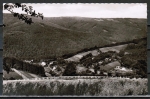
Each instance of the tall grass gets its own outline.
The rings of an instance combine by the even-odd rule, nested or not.
[[[3,94],[6,95],[37,95],[60,96],[64,95],[84,96],[117,96],[136,95],[145,95],[148,93],[147,84],[147,79],[116,79],[107,78],[105,79],[90,79],[64,80],[55,80],[35,81],[12,81],[10,82],[4,81],[3,88]]]

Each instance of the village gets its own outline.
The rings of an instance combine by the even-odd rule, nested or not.
[[[79,61],[75,62],[72,61],[76,68],[75,67],[76,71],[74,72],[77,73],[72,75],[74,76],[111,76],[115,77],[118,76],[116,77],[123,76],[121,77],[126,76],[131,76],[133,74],[133,70],[130,68],[123,67],[120,62],[121,62],[121,57],[117,56],[117,54],[114,50],[114,53],[113,51],[110,51],[106,53],[112,53],[114,54],[110,57],[107,57],[101,60],[101,59],[99,60],[95,59],[99,56],[92,56],[92,54],[90,53],[82,57]],[[59,62],[55,61],[48,63],[48,66],[43,67],[45,68],[46,76],[50,77],[53,76],[62,76],[64,71],[66,70],[63,68],[63,64],[60,64]],[[68,60],[64,60],[64,61],[65,64],[66,61]],[[64,75],[67,76],[71,76],[69,75]],[[126,54],[128,54],[127,52]],[[63,62],[61,62],[61,63],[63,63]],[[100,53],[99,54],[100,56]],[[61,60],[62,61],[63,61],[63,60]],[[65,65],[64,66],[65,68]],[[71,71],[70,72],[71,74]]]
[[[17,71],[16,73],[23,77],[21,78],[31,78],[50,77],[70,76],[99,76],[118,77],[138,78],[144,77],[145,75],[144,73],[142,74],[135,69],[140,67],[136,64],[140,64],[138,61],[134,60],[135,61],[129,60],[129,55],[133,54],[126,51],[124,51],[127,46],[136,45],[138,44],[127,44],[123,45],[120,45],[111,47],[107,47],[93,50],[85,52],[79,53],[78,54],[71,57],[65,59],[63,58],[56,58],[58,59],[52,61],[48,60],[44,60],[38,61],[31,59],[33,60],[23,60],[23,61],[12,58],[5,58],[4,61],[4,69],[9,71],[13,71],[13,72]],[[28,74],[29,75],[29,73],[33,73],[31,74],[30,75],[35,75],[37,76],[26,77],[24,76]]]

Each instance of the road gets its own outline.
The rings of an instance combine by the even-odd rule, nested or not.
[[[13,70],[18,74],[24,79],[26,79],[28,78],[19,71],[14,68],[11,69]]]
[[[24,79],[37,78],[37,76],[31,74],[24,71],[18,70],[14,68],[11,69],[13,70],[18,74]]]

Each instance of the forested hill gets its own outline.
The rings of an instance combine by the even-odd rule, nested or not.
[[[145,19],[131,19],[127,18],[105,19],[92,18],[76,17],[47,17],[43,20],[40,18],[33,18],[34,23],[30,25],[28,25],[23,21],[22,21],[10,14],[4,14],[3,17],[3,23],[7,26],[3,28],[4,38],[4,45],[3,47],[4,51],[3,55],[9,57],[14,57],[22,59],[48,58],[52,58],[61,56],[68,53],[73,53],[81,50],[86,48],[90,48],[95,46],[99,46],[98,47],[114,43],[130,41],[134,39],[136,39],[146,37],[146,30],[147,32],[146,26],[147,20]]]

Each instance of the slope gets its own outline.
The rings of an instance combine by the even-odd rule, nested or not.
[[[109,44],[112,44],[112,42],[117,42],[128,41],[137,38],[141,38],[146,36],[146,20],[144,19],[112,19],[112,21],[109,19],[100,19],[90,18],[74,17],[70,17],[44,18],[46,19],[42,20],[39,18],[33,18],[34,23],[32,25],[28,25],[24,22],[14,17],[10,14],[4,14],[3,17],[4,24],[6,24],[6,28],[3,28],[4,38],[4,43],[3,47],[4,51],[3,57],[16,57],[20,59],[43,59],[59,57],[65,54],[72,53],[76,52],[85,48],[90,48],[96,46],[101,46]],[[99,21],[99,20],[103,20],[104,21]]]

